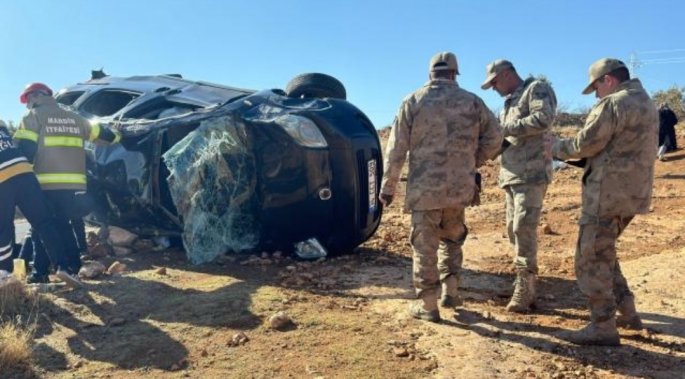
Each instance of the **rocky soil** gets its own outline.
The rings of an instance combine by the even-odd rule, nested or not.
[[[442,323],[436,324],[411,319],[405,311],[413,297],[408,215],[401,212],[401,196],[390,206],[376,235],[353,254],[312,262],[302,262],[271,252],[255,256],[226,256],[216,262],[200,266],[189,265],[180,250],[155,248],[154,244],[139,241],[133,249],[95,254],[102,268],[81,290],[46,293],[38,310],[33,367],[2,373],[0,377],[93,378],[187,377],[202,378],[680,378],[685,377],[685,244],[681,235],[685,221],[685,152],[669,153],[667,162],[657,162],[652,213],[636,217],[617,244],[622,268],[637,299],[637,306],[646,327],[642,332],[620,330],[623,347],[576,347],[554,337],[557,331],[581,327],[589,320],[583,298],[574,281],[573,257],[580,203],[580,170],[571,167],[558,171],[546,197],[540,235],[538,307],[528,314],[510,314],[505,309],[513,281],[512,252],[505,234],[503,192],[495,186],[498,164],[492,163],[483,169],[484,189],[481,206],[467,209],[468,236],[461,289],[466,305],[456,311],[441,308]]]

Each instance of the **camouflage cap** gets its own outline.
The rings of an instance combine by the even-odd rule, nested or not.
[[[486,75],[487,75],[486,79],[481,86],[481,89],[486,90],[492,87],[492,82],[495,78],[499,74],[508,69],[512,69],[514,66],[509,60],[500,59],[488,64],[486,71]]]
[[[589,78],[589,83],[585,88],[582,93],[586,95],[594,92],[594,88],[592,88],[593,83],[597,80],[601,78],[605,75],[617,69],[622,68],[627,68],[625,64],[620,60],[612,58],[603,58],[593,63],[590,67],[588,72]]]
[[[459,74],[457,59],[453,53],[449,52],[440,52],[431,58],[429,66],[429,71],[433,72],[434,71],[450,70],[455,71],[456,74]]]
[[[2,120],[0,120],[0,127],[4,127],[7,128],[7,124]]]

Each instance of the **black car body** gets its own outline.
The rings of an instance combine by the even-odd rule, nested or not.
[[[330,91],[331,78],[321,74],[308,74],[295,78],[288,86],[288,92],[277,90],[255,91],[186,80],[177,75],[143,76],[123,78],[103,77],[65,88],[55,95],[59,103],[70,107],[85,117],[120,130],[124,137],[118,146],[93,146],[89,171],[89,192],[98,205],[90,220],[123,227],[145,236],[182,236],[189,258],[195,262],[204,262],[223,252],[253,252],[263,250],[290,249],[299,242],[314,238],[332,253],[349,252],[373,235],[380,221],[382,210],[377,200],[382,172],[380,142],[374,126],[362,112],[344,99],[344,93]],[[322,91],[301,91],[308,86]],[[327,91],[338,97],[325,97]]]

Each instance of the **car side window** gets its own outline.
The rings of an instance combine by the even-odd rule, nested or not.
[[[135,119],[141,119],[154,120],[189,113],[203,107],[198,105],[186,103],[170,101],[163,97],[158,97],[158,98],[138,104],[133,107],[128,109],[122,117],[126,119],[132,118]]]
[[[79,97],[85,93],[85,91],[73,91],[71,92],[67,92],[58,94],[56,97],[56,101],[60,104],[67,106],[71,106]]]
[[[140,96],[140,93],[130,91],[112,90],[104,90],[92,95],[78,110],[95,116],[102,117],[110,116],[118,112]]]

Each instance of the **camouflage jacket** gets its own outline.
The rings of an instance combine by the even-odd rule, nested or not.
[[[496,118],[478,96],[460,88],[455,81],[439,79],[430,81],[421,88],[404,99],[394,121],[386,148],[384,165],[385,169],[381,193],[393,195],[403,166],[409,152],[409,165],[406,196],[404,207],[405,211],[439,209],[466,206],[471,202],[476,188],[475,181],[476,169],[494,156],[501,145],[502,139]]]
[[[603,98],[593,107],[582,130],[572,139],[558,139],[552,145],[552,154],[559,159],[587,158],[582,181],[582,214],[579,224],[595,223],[600,219],[612,218],[617,216],[624,217],[649,212],[653,183],[654,165],[657,149],[658,114],[654,105],[638,79],[633,79],[620,84],[613,93]]]
[[[518,89],[507,97],[500,118],[503,136],[512,144],[501,154],[501,166],[498,183],[502,187],[515,184],[550,183],[552,179],[552,163],[545,151],[544,143],[545,135],[550,132],[557,104],[556,96],[553,90],[548,84],[530,77],[524,81]]]

